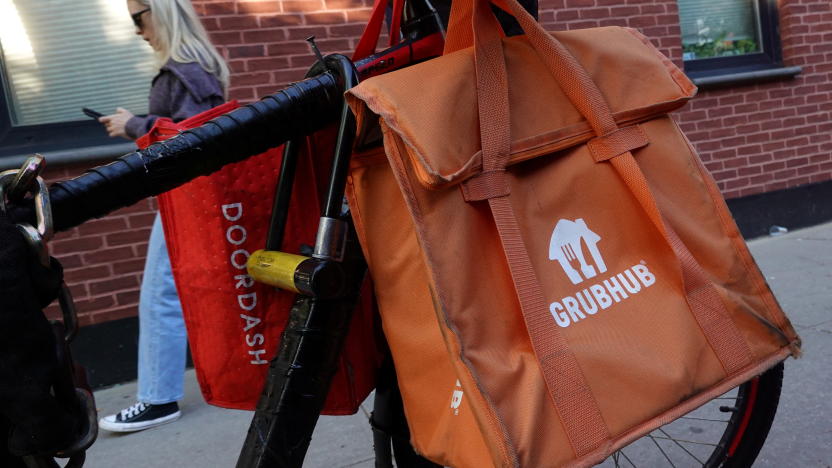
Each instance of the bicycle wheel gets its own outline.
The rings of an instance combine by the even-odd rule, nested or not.
[[[711,468],[720,467],[731,468],[750,467],[755,460],[768,434],[776,412],[781,390],[784,365],[780,363],[765,373],[737,387],[690,413],[656,430],[615,453],[599,466],[604,467],[702,467]]]

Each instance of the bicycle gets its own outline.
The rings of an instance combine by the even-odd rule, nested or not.
[[[314,274],[303,277],[295,286],[304,293],[297,297],[275,358],[270,362],[268,378],[237,464],[238,468],[277,466],[300,467],[326,394],[366,267],[350,224],[349,211],[343,209],[344,182],[355,131],[353,119],[340,96],[359,79],[429,57],[416,56],[390,61],[389,56],[413,50],[412,45],[441,33],[425,25],[431,9],[425,0],[408,0],[409,12],[403,19],[420,27],[402,28],[410,41],[354,65],[342,55],[320,56],[306,80],[164,142],[130,154],[72,180],[54,185],[50,192],[55,230],[64,230],[124,206],[171,189],[198,176],[209,174],[228,164],[286,142],[266,250],[274,250],[280,245],[293,178],[292,167],[296,145],[292,140],[312,133],[333,122],[339,121],[339,136],[313,258],[321,278],[332,271],[336,282],[316,281]],[[777,409],[783,370],[782,364],[678,421],[719,424],[724,426],[699,431],[709,441],[689,440],[689,435],[680,436],[675,427],[665,427],[618,452],[607,462],[616,466],[637,466],[634,458],[643,454],[642,445],[655,450],[674,466],[668,444],[681,456],[700,466],[750,466],[765,440]],[[375,414],[377,466],[391,466],[394,456],[401,466],[437,466],[415,454],[406,442],[406,428],[396,389],[394,370],[388,365],[380,379]],[[25,207],[12,211],[14,219],[32,221],[32,209]],[[395,427],[403,432],[391,437],[381,429]],[[730,416],[727,420],[709,417],[713,413]]]

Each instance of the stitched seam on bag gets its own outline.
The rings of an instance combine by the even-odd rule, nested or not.
[[[760,270],[752,260],[732,216],[729,220],[727,214],[729,212],[724,200],[713,183],[709,183],[710,174],[705,168],[687,137],[678,127],[675,121],[671,119],[674,127],[683,138],[694,160],[694,163],[702,179],[711,200],[720,205],[716,209],[722,231],[727,234],[735,251],[739,256],[746,270],[757,271],[757,275],[752,275],[755,292],[761,295],[769,317],[765,317],[782,331],[785,327],[787,318],[780,307],[773,301],[773,294],[767,284],[762,279]],[[778,317],[786,321],[781,322],[774,316],[773,311],[779,311]]]
[[[677,132],[681,135],[694,159],[694,163],[702,179],[710,198],[716,205],[716,210],[722,230],[729,238],[733,248],[740,258],[747,271],[757,272],[751,276],[755,292],[761,296],[764,304],[767,317],[763,317],[769,321],[783,334],[787,341],[792,340],[785,331],[791,327],[783,310],[776,302],[770,288],[762,278],[762,274],[752,258],[732,217],[729,219],[728,215],[729,211],[725,202],[713,183],[709,180],[711,176],[702,163],[689,140],[679,128],[677,123],[671,119],[673,125]]]
[[[496,441],[502,456],[501,464],[509,463],[513,466],[519,466],[519,457],[506,425],[496,406],[483,386],[475,371],[473,365],[465,356],[464,347],[459,330],[455,326],[446,312],[446,308],[440,292],[431,287],[441,308],[434,311],[441,312],[442,317],[437,317],[453,335],[458,351],[457,358],[464,363],[464,367],[471,381],[475,382],[478,390],[478,395],[485,403],[489,411],[486,417],[494,434],[502,434],[502,439]],[[424,235],[420,235],[421,228],[418,226],[423,225],[421,210],[412,188],[406,171],[403,166],[408,160],[402,152],[403,141],[395,130],[387,126],[387,121],[382,121],[382,128],[386,136],[390,132],[390,146],[385,139],[385,148],[391,153],[390,162],[392,170],[414,220],[414,228],[423,258],[427,266],[430,246]],[[431,268],[425,268],[433,284],[438,284]],[[475,419],[477,413],[472,409]],[[486,444],[488,444],[490,438],[486,438]],[[454,364],[455,369],[459,368]]]
[[[625,447],[651,431],[681,417],[716,397],[725,393],[733,388],[771,368],[788,358],[789,353],[788,348],[784,347],[745,367],[734,374],[718,380],[714,385],[699,392],[694,396],[643,422],[635,424],[626,429],[613,439],[613,442],[607,451],[595,451],[577,460],[583,463],[576,466],[591,466],[602,461],[615,451]]]
[[[621,28],[635,37],[647,47],[654,55],[658,57],[665,66],[666,70],[676,85],[682,92],[690,97],[694,96],[697,92],[697,88],[681,70],[652,44],[649,39],[636,29],[628,27]]]
[[[744,361],[752,359],[752,355],[747,341],[742,335],[714,288],[713,294],[717,296],[713,301],[717,306],[722,305],[724,312],[718,312],[717,317],[726,317],[735,339],[726,340],[727,333],[714,328],[708,323],[702,323],[705,319],[699,309],[694,309],[694,305],[708,304],[692,294],[701,291],[709,294],[707,287],[709,283],[701,266],[662,215],[645,176],[632,154],[628,152],[629,157],[620,157],[609,160],[651,220],[651,222],[661,234],[677,259],[686,301],[701,331],[726,372],[737,366],[745,365]],[[646,206],[638,195],[638,186],[646,192]],[[737,359],[738,355],[744,355],[744,359]],[[697,284],[704,283],[706,290]]]
[[[476,151],[460,168],[449,174],[444,174],[434,169],[418,147],[411,142],[412,136],[403,130],[403,127],[393,114],[393,106],[378,96],[378,92],[364,92],[360,87],[346,93],[350,101],[354,98],[360,100],[364,106],[358,106],[362,114],[369,111],[378,115],[406,144],[409,149],[405,154],[418,162],[417,169],[427,174],[430,178],[417,174],[419,181],[425,186],[435,189],[441,189],[461,182],[481,169],[481,150]],[[506,167],[550,153],[567,149],[557,147],[558,143],[573,138],[579,138],[570,148],[591,139],[594,134],[587,121],[583,120],[558,129],[511,142],[512,151]],[[623,110],[612,114],[618,126],[623,127],[645,122],[657,118],[683,106],[691,97],[683,96],[678,99],[660,102],[641,108]],[[554,144],[550,142],[558,133],[576,127],[570,134],[557,139]],[[532,144],[529,148],[523,148],[525,142],[536,140],[549,143]],[[514,157],[525,152],[540,153],[529,157]],[[370,121],[361,116],[359,122]]]

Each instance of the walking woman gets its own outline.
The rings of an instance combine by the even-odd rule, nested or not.
[[[153,80],[149,100],[149,114],[145,116],[134,115],[126,109],[118,108],[115,114],[99,118],[111,136],[119,136],[135,140],[150,130],[157,118],[166,117],[180,121],[223,103],[229,75],[225,62],[211,43],[189,0],[127,0],[128,9],[138,34],[154,49],[158,60],[159,71]],[[160,218],[157,214],[151,231],[139,303],[139,346],[137,402],[115,414],[103,417],[99,422],[100,428],[120,432],[138,431],[176,420],[181,416],[177,401],[182,398],[187,341],[181,306],[175,288]]]

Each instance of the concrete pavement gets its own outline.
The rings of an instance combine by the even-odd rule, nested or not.
[[[803,339],[804,358],[787,361],[782,398],[772,430],[755,466],[767,468],[795,467],[802,468],[830,468],[832,462],[832,342],[832,222],[786,234],[750,241],[750,248],[773,290]],[[251,412],[220,409],[206,405],[200,396],[193,371],[186,375],[186,396],[182,404],[183,418],[172,424],[134,434],[116,434],[103,432],[88,454],[87,468],[180,467],[234,467],[251,417]],[[372,467],[372,436],[367,420],[368,406],[366,401],[361,412],[351,417],[322,417],[316,430],[305,467]],[[109,414],[134,403],[135,383],[130,383],[95,392],[100,414]]]

